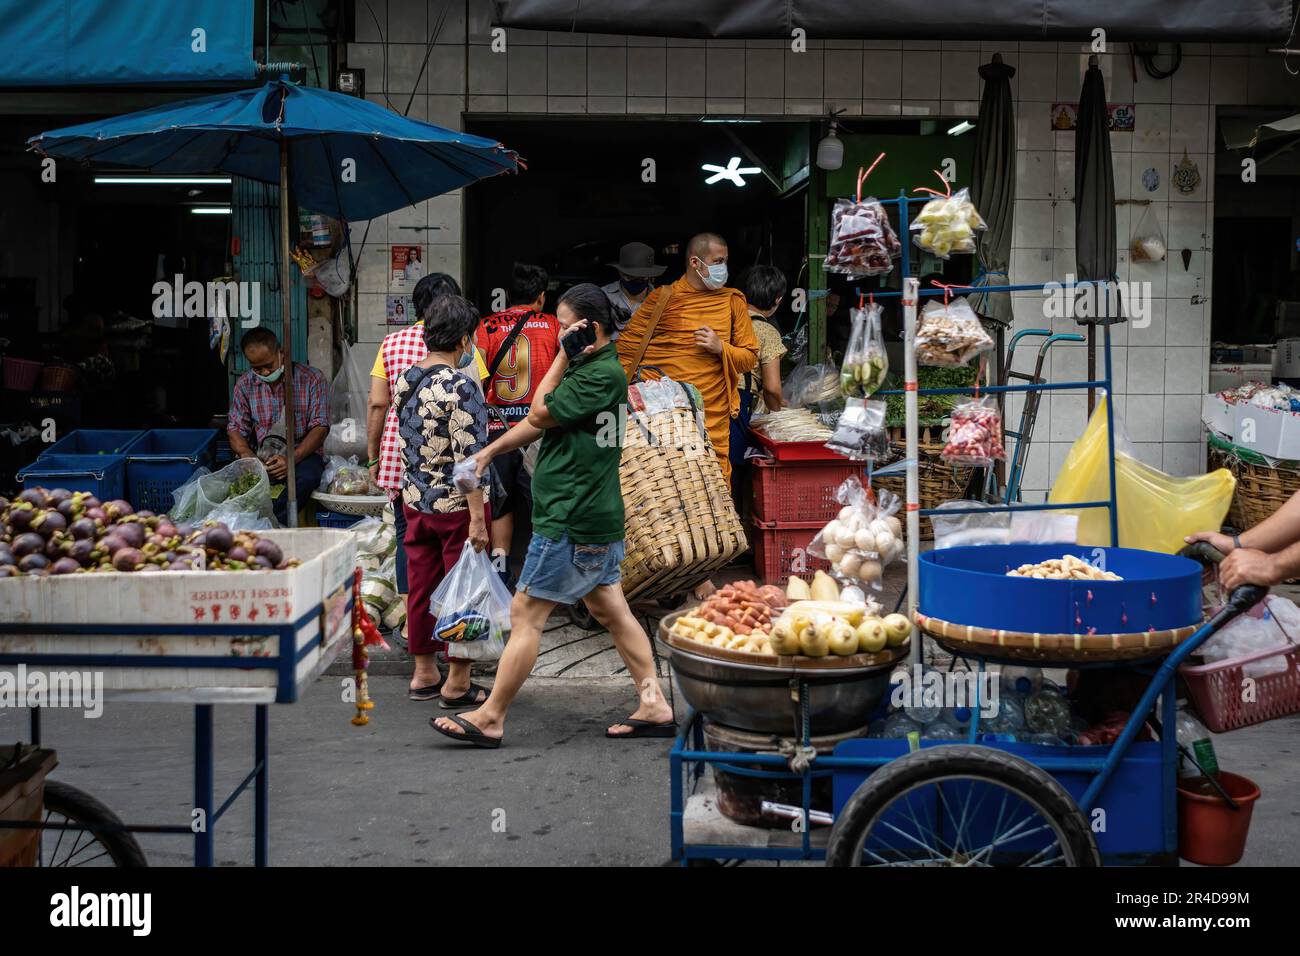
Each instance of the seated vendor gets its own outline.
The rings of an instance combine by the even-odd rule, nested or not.
[[[1300,576],[1300,492],[1297,492],[1269,517],[1239,535],[1227,535],[1214,531],[1198,532],[1184,539],[1189,543],[1204,541],[1225,555],[1218,568],[1219,581],[1226,594],[1241,585],[1250,584],[1270,587]]]
[[[284,483],[287,476],[287,464],[284,452],[285,423],[283,374],[286,362],[284,352],[275,334],[266,328],[258,327],[246,332],[241,341],[241,349],[250,367],[235,383],[227,424],[230,443],[234,454],[240,458],[259,457],[265,464],[273,486],[280,485],[279,493],[274,499],[275,516],[282,524],[287,522],[287,495]],[[320,450],[329,431],[329,386],[325,375],[314,367],[293,363],[295,488],[299,503],[308,501],[320,482],[324,465]]]

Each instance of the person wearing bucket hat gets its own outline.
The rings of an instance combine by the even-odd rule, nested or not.
[[[654,287],[652,280],[662,275],[667,266],[656,264],[654,249],[647,244],[633,241],[620,247],[618,261],[606,263],[619,273],[618,280],[602,287],[613,303],[620,306],[630,314],[636,311]]]

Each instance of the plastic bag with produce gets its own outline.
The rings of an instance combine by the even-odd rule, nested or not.
[[[805,361],[799,363],[787,378],[782,388],[785,405],[792,408],[804,407],[818,409],[827,404],[837,404],[841,400],[838,370],[828,353],[823,364],[809,364]]]
[[[833,208],[830,240],[825,260],[825,271],[855,276],[877,276],[889,273],[893,267],[893,259],[901,254],[901,244],[881,203],[873,197],[862,199],[837,199]]]
[[[1148,204],[1135,227],[1130,242],[1131,262],[1159,262],[1167,257],[1167,244],[1159,223],[1153,204]]]
[[[438,639],[447,642],[448,657],[475,660],[498,660],[504,650],[506,636],[510,629],[510,612],[511,596],[494,569],[486,551],[475,551],[471,542],[466,541],[457,562],[432,595],[428,612],[437,618],[434,635]]]
[[[917,246],[945,260],[955,253],[974,253],[976,249],[975,233],[988,228],[970,200],[967,187],[949,195],[942,195],[932,190],[925,189],[936,197],[928,202],[909,226]]]
[[[941,453],[943,460],[953,464],[985,467],[1006,458],[1002,440],[1002,420],[995,403],[986,397],[959,404],[953,410],[945,446]]]
[[[933,300],[927,303],[918,322],[915,338],[916,358],[920,365],[952,367],[963,365],[977,355],[994,347],[994,342],[965,298],[959,297],[946,303]]]
[[[883,307],[873,302],[862,308],[852,309],[850,313],[851,331],[840,372],[840,384],[842,393],[847,397],[866,397],[875,393],[884,383],[889,367],[882,329]]]
[[[814,538],[808,548],[808,553],[829,561],[833,575],[848,585],[882,590],[882,569],[905,552],[901,520],[896,516],[901,504],[897,496],[884,489],[875,494],[855,477],[850,477],[839,486],[835,497],[843,506],[835,519],[831,520]]]
[[[846,399],[845,407],[837,422],[833,437],[825,443],[827,448],[854,460],[882,461],[891,455],[889,435],[885,425],[887,407],[884,401],[865,400],[860,398]]]
[[[174,503],[170,516],[179,521],[221,520],[234,529],[262,529],[278,527],[274,519],[272,487],[265,466],[257,458],[240,458],[215,472],[197,475],[173,493]]]

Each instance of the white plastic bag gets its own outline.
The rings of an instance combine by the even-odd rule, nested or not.
[[[937,195],[924,206],[910,225],[917,246],[945,260],[955,253],[974,253],[976,249],[976,232],[986,229],[986,225],[970,200],[968,188],[963,188],[948,196]]]
[[[347,349],[340,369],[331,384],[329,402],[330,429],[323,446],[323,453],[328,457],[337,456],[344,457],[355,456],[359,462],[366,460],[367,421],[370,381],[369,371],[374,360],[375,348],[373,344],[356,343]]]
[[[854,460],[882,461],[891,454],[889,435],[885,425],[887,406],[885,401],[848,398],[838,420],[832,438],[825,443],[827,448]]]
[[[175,521],[193,522],[219,519],[235,530],[263,530],[278,527],[274,517],[270,480],[265,467],[257,458],[240,458],[215,472],[197,475],[173,493],[174,503],[171,515]]]
[[[1159,224],[1153,204],[1147,204],[1133,231],[1130,243],[1131,262],[1156,262],[1164,260],[1167,255],[1167,244]]]
[[[889,367],[882,331],[882,321],[883,309],[879,304],[871,303],[864,308],[855,308],[850,311],[851,331],[840,372],[841,390],[846,397],[867,397],[875,393],[884,383]]]
[[[965,298],[959,297],[945,304],[936,300],[927,303],[919,320],[915,337],[916,356],[919,364],[928,366],[953,367],[963,365],[980,353],[994,348],[994,342]]]
[[[368,495],[379,492],[372,485],[368,469],[361,465],[356,456],[330,456],[326,462],[318,488],[320,492],[339,495]]]
[[[856,477],[849,477],[838,487],[835,497],[843,506],[835,519],[828,522],[809,544],[807,552],[830,562],[832,574],[844,584],[882,590],[882,569],[905,552],[902,525],[896,515],[901,503],[897,496],[884,489],[879,490],[875,499]]]
[[[476,551],[471,542],[467,540],[456,563],[432,595],[428,612],[437,619],[433,637],[446,642],[448,657],[475,660],[494,660],[500,658],[510,626],[510,594],[494,569],[486,551]]]
[[[1266,600],[1235,619],[1208,640],[1199,651],[1208,664],[1246,656],[1266,650],[1285,647],[1294,644],[1300,632],[1300,611],[1292,601],[1276,596],[1269,596]],[[1279,654],[1242,665],[1243,677],[1256,678],[1286,671],[1290,665],[1286,655]]]

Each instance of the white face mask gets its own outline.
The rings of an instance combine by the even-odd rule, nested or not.
[[[707,275],[697,269],[696,273],[708,289],[715,290],[722,288],[728,280],[728,270],[726,262],[708,265],[701,260],[697,260],[707,271]]]

